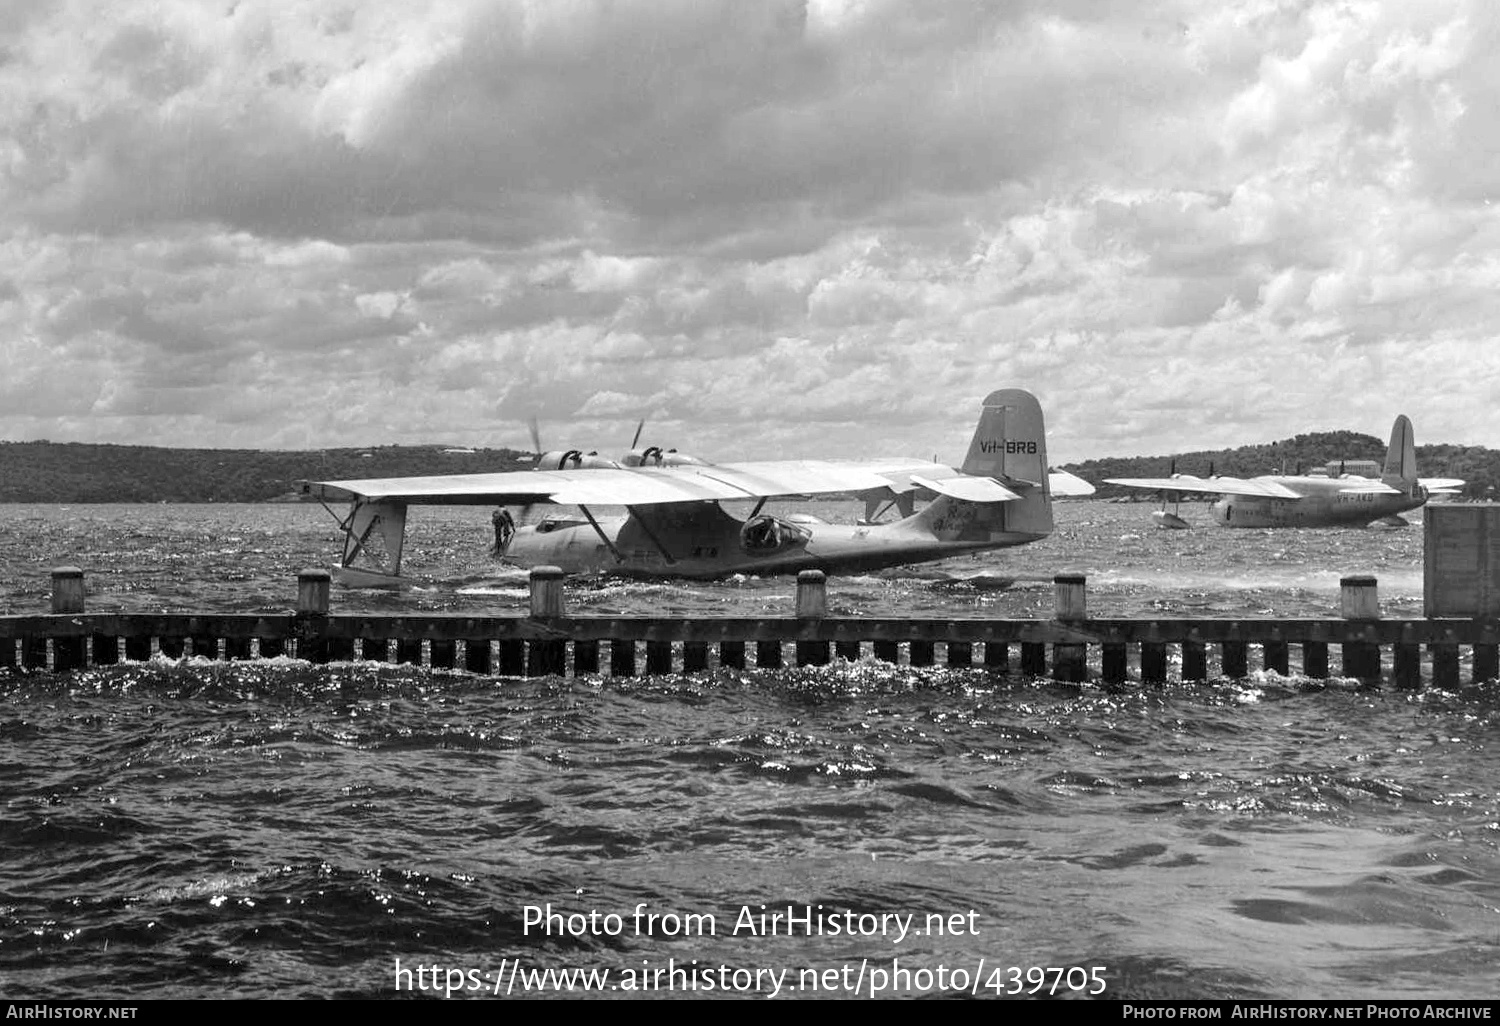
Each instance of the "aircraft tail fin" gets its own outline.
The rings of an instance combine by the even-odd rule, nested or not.
[[[1002,503],[1004,530],[1045,535],[1053,530],[1050,485],[1043,412],[1035,396],[1022,389],[1004,389],[991,392],[984,401],[979,422],[960,470],[965,474],[993,478],[1003,486],[1019,494],[1021,499]]]
[[[1410,420],[1404,415],[1398,415],[1393,424],[1390,440],[1382,471],[1382,482],[1405,491],[1418,481],[1413,430]]]

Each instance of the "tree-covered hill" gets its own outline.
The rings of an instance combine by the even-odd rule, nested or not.
[[[454,453],[441,446],[392,446],[304,451],[194,449],[37,441],[0,443],[0,502],[258,502],[292,498],[298,479],[333,480],[422,475],[494,472],[529,469],[533,455],[509,449],[479,449]],[[1102,458],[1069,465],[1065,468],[1093,483],[1102,497],[1130,494],[1130,490],[1100,483],[1109,477],[1158,477],[1176,471],[1204,476],[1210,473],[1241,477],[1308,470],[1338,459],[1383,460],[1386,443],[1369,435],[1342,431],[1307,434],[1265,445],[1144,457]],[[1458,477],[1467,482],[1463,495],[1476,499],[1500,496],[1500,451],[1479,447],[1426,445],[1417,447],[1418,468],[1423,477]]]
[[[1160,456],[1104,458],[1085,461],[1064,467],[1094,484],[1100,497],[1144,493],[1102,483],[1106,478],[1163,477],[1173,471],[1207,477],[1210,472],[1225,476],[1250,477],[1261,475],[1305,473],[1337,460],[1364,460],[1383,461],[1388,443],[1372,436],[1346,431],[1303,434],[1274,443],[1219,450],[1201,450]],[[1500,451],[1479,446],[1417,445],[1416,450],[1419,475],[1425,478],[1447,477],[1464,479],[1465,498],[1495,499],[1500,481]]]
[[[532,456],[508,449],[476,449],[471,453],[445,452],[442,446],[394,446],[306,451],[195,449],[95,444],[38,442],[0,442],[0,502],[256,502],[290,498],[299,479],[332,480],[420,475],[496,472],[530,468]]]

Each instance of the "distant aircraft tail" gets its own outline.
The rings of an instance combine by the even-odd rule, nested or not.
[[[1404,491],[1409,491],[1418,481],[1413,430],[1410,420],[1404,415],[1398,415],[1393,424],[1390,440],[1382,471],[1382,482]]]
[[[1019,499],[998,504],[999,514],[1003,519],[1003,530],[1047,535],[1053,530],[1051,495],[1042,408],[1034,395],[1022,389],[1004,389],[991,392],[984,401],[979,422],[961,469],[964,474],[992,478],[1005,488],[1019,495]]]

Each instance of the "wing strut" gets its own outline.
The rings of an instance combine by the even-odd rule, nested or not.
[[[592,514],[586,506],[580,505],[579,508],[595,531],[614,556],[617,562],[624,562],[623,557],[608,537]]]
[[[658,537],[650,528],[646,520],[639,515],[633,507],[626,506],[627,510],[635,520],[637,524],[657,548],[668,565],[675,565],[676,561],[671,555]]]

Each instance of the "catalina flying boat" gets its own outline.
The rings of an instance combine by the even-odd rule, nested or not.
[[[1029,543],[1052,533],[1052,495],[1090,495],[1093,486],[1073,475],[1048,470],[1042,409],[1035,397],[1022,389],[1003,389],[987,396],[965,459],[959,468],[907,458],[714,463],[650,446],[616,460],[575,450],[543,454],[535,469],[503,473],[301,483],[307,499],[350,503],[348,515],[339,519],[346,541],[335,579],[352,586],[397,586],[408,506],[419,504],[465,504],[527,508],[540,503],[575,508],[520,527],[503,507],[495,513],[497,555],[516,567],[556,566],[568,573],[712,579],[740,574],[775,575],[816,568],[829,573],[855,573]],[[763,511],[768,499],[853,494],[866,502],[866,518],[855,525],[835,525],[806,514],[779,515]],[[754,503],[747,517],[733,515],[723,502]],[[882,522],[877,516],[894,507],[901,518]],[[604,506],[624,507],[624,515],[604,515]],[[932,497],[919,511],[915,498]]]
[[[1320,471],[1309,474],[1262,476],[1246,479],[1211,475],[1207,478],[1175,473],[1165,478],[1106,479],[1106,483],[1163,492],[1163,508],[1153,514],[1161,527],[1188,528],[1176,507],[1183,493],[1203,493],[1221,496],[1212,506],[1213,521],[1222,526],[1252,528],[1295,527],[1363,527],[1378,521],[1400,527],[1406,523],[1398,514],[1424,505],[1434,494],[1454,494],[1464,483],[1462,479],[1418,478],[1412,424],[1404,414],[1395,419],[1383,466],[1371,461],[1333,461]]]

